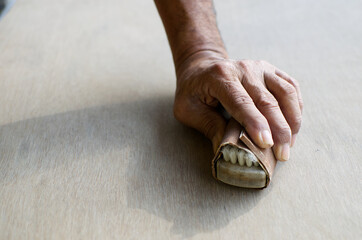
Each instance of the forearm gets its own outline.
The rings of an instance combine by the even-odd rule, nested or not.
[[[217,57],[226,58],[227,54],[219,32],[217,27],[215,14],[213,6],[212,0],[155,0],[156,5],[164,25],[173,56],[175,67],[177,72],[185,61],[195,55],[202,52]]]

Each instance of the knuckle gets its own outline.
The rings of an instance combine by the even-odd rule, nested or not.
[[[291,77],[285,73],[285,74],[287,78],[287,82],[292,85],[295,89],[300,89],[300,87],[299,82],[295,79]]]
[[[246,95],[235,94],[237,93],[233,94],[230,95],[234,97],[233,98],[236,104],[239,105],[254,105],[254,104],[251,99]]]
[[[216,76],[226,77],[230,76],[230,70],[232,69],[231,67],[231,63],[226,62],[222,61],[224,62],[217,62],[212,65],[210,69],[212,73],[218,75]]]
[[[295,87],[293,85],[289,84],[285,84],[281,89],[282,94],[289,96],[297,96],[297,92]]]
[[[254,65],[255,65],[255,61],[249,60],[241,60],[243,61],[238,61],[237,64],[243,71],[245,73],[251,73]]]
[[[253,72],[254,64],[249,62],[248,63],[244,63],[244,67],[242,68],[244,68],[244,72],[248,74],[252,73]]]
[[[277,142],[281,142],[283,143],[292,141],[291,140],[291,136],[292,132],[290,128],[287,124],[283,124],[282,126],[279,126],[277,132],[276,130],[276,135],[275,137]]]
[[[302,123],[302,119],[301,115],[296,115],[298,116],[293,116],[290,120],[289,122],[291,129],[293,133],[298,133]]]
[[[261,94],[261,95],[258,99],[256,103],[259,108],[268,109],[275,109],[279,108],[279,105],[276,99],[272,96],[268,94]]]
[[[213,63],[215,64],[211,67],[211,71],[215,72],[216,73],[223,74],[225,70],[224,69],[224,64],[220,62],[216,62],[218,63]]]
[[[237,61],[238,66],[240,66],[242,68],[247,68],[249,66],[250,62],[249,60],[240,60],[242,61]]]

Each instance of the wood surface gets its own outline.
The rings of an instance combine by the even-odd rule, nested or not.
[[[33,0],[18,0],[10,11],[0,22],[0,239],[359,239],[362,234],[362,191],[361,187],[362,131],[362,28],[361,1],[324,0],[318,1],[277,1],[215,0],[219,26],[231,57],[242,59],[265,59],[287,72],[300,81],[305,103],[302,129],[292,150],[290,161],[278,164],[271,185],[265,190],[246,190],[228,186],[214,180],[211,175],[210,162],[213,156],[211,145],[205,137],[193,130],[183,126],[173,118],[172,110],[175,79],[171,55],[161,22],[151,0],[122,1],[82,0],[77,1]]]

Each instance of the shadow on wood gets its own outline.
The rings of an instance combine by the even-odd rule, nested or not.
[[[259,200],[269,192],[272,187],[263,191],[239,189],[217,182],[212,178],[210,165],[212,156],[211,144],[206,138],[194,130],[186,127],[176,121],[172,113],[173,97],[166,96],[158,98],[79,110],[26,120],[5,125],[0,127],[0,177],[1,185],[8,186],[24,178],[24,186],[32,188],[37,200],[34,206],[34,211],[54,211],[41,204],[61,198],[61,204],[72,209],[84,208],[85,212],[92,211],[94,215],[108,218],[109,211],[118,219],[117,209],[140,209],[173,223],[171,231],[173,235],[192,236],[200,232],[210,232],[225,226],[233,219],[238,218],[255,206]],[[45,193],[51,184],[58,184],[54,193]],[[126,199],[126,207],[122,201],[122,198]]]

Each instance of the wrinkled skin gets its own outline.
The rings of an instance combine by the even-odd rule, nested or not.
[[[289,149],[294,143],[301,124],[303,104],[298,82],[287,74],[265,61],[242,60],[238,61],[220,57],[206,51],[196,53],[177,68],[177,86],[174,107],[174,115],[181,122],[202,132],[211,140],[215,151],[223,136],[226,124],[226,120],[217,108],[219,103],[225,108],[227,112],[245,127],[247,132],[256,144],[263,148],[272,146],[277,160],[285,161],[289,159]]]

